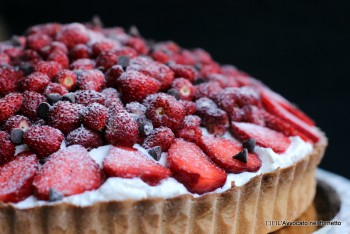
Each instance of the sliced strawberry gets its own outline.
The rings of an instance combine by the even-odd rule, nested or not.
[[[32,183],[38,169],[38,160],[35,155],[27,152],[18,155],[11,161],[4,165],[0,166],[0,201],[5,202],[18,202],[23,200],[32,194],[33,190]]]
[[[212,191],[218,188],[223,186],[226,180],[226,173],[209,160],[209,159],[198,146],[192,143],[185,141],[181,139],[176,139],[170,148],[168,152],[168,156],[167,165],[172,172],[174,177],[180,182],[191,192],[200,194]]]
[[[238,142],[232,140],[209,136],[202,137],[202,142],[201,147],[206,154],[212,158],[212,160],[225,170],[226,172],[231,173],[240,173],[245,171],[254,172],[260,169],[262,162],[259,157],[255,154],[249,153],[248,156],[248,162],[246,163],[242,162],[237,159],[233,159],[233,157],[243,150],[242,145]]]
[[[252,138],[256,140],[256,144],[262,147],[269,148],[273,149],[277,153],[284,153],[289,146],[291,142],[287,137],[280,133],[265,127],[250,123],[238,122],[231,122],[231,130],[234,135],[242,141],[247,140]]]
[[[294,127],[295,128],[302,133],[312,140],[313,142],[317,142],[319,139],[319,135],[315,128],[306,123],[287,110],[276,101],[270,97],[272,96],[267,93],[269,92],[262,92],[261,96],[262,100],[263,103],[266,109],[272,114],[277,116]]]
[[[49,200],[49,192],[52,188],[58,193],[64,196],[68,196],[82,193],[86,191],[97,189],[103,183],[103,177],[98,165],[90,158],[86,149],[79,145],[75,145],[60,150],[49,157],[41,168],[36,176],[35,176],[33,184],[36,197],[41,200]]]
[[[155,162],[148,158],[140,152],[135,149],[128,147],[112,147],[108,155],[103,162],[103,166],[104,170],[108,176],[114,177],[131,178],[140,177],[142,180],[151,185],[155,185],[159,184],[161,180],[169,177],[171,173],[168,169]]]

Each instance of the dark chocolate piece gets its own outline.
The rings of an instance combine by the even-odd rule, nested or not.
[[[237,154],[233,156],[233,160],[234,159],[238,160],[244,163],[247,163],[248,161],[248,151],[245,147],[242,151]]]
[[[254,139],[250,139],[243,141],[243,143],[242,144],[245,149],[246,147],[249,153],[253,153],[255,152],[256,140]]]
[[[57,102],[62,100],[62,96],[60,94],[54,93],[52,94],[48,94],[46,95],[48,102],[52,105],[53,105]]]
[[[66,94],[62,97],[62,101],[68,101],[72,103],[75,103],[75,94],[73,93],[68,93]]]
[[[50,188],[49,191],[49,201],[52,202],[58,201],[63,199],[63,195],[55,190],[56,189]]]
[[[180,99],[180,95],[178,91],[176,89],[172,88],[173,89],[169,89],[167,92],[169,95],[174,96],[178,101]]]
[[[24,131],[20,128],[16,128],[11,131],[10,136],[11,141],[15,144],[22,144],[23,140]]]
[[[41,118],[43,119],[47,119],[51,108],[50,104],[46,102],[42,102],[38,107],[37,111],[37,115]]]
[[[161,157],[162,150],[160,146],[156,146],[154,147],[153,147],[147,150],[148,153],[157,161],[159,161]]]
[[[145,118],[143,117],[141,117],[137,120],[139,124],[139,132],[145,136],[147,136],[151,134],[153,130],[153,124]]]
[[[203,78],[198,78],[194,80],[194,85],[198,85],[206,82],[207,81]]]
[[[129,65],[130,60],[128,56],[119,56],[118,59],[117,63],[125,70]]]

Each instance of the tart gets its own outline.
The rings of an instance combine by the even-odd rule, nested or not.
[[[134,27],[127,33],[120,27],[106,28],[97,23],[71,24],[49,23],[30,27],[23,36],[14,36],[10,41],[0,42],[0,233],[267,233],[281,228],[267,223],[272,220],[296,220],[311,203],[315,194],[315,170],[323,156],[328,139],[315,125],[314,121],[287,100],[244,72],[231,65],[220,65],[203,49],[186,50],[172,41],[152,42],[144,39]]]

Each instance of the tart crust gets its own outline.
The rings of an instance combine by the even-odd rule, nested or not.
[[[14,234],[33,233],[37,234],[110,233],[132,234],[137,233],[206,233],[245,233],[269,233],[282,227],[280,226],[267,226],[264,221],[275,220],[283,220],[292,221],[299,217],[311,203],[314,197],[316,188],[315,171],[323,156],[327,145],[327,139],[323,134],[319,143],[314,146],[313,152],[298,162],[286,168],[280,169],[254,177],[247,183],[240,187],[236,187],[233,182],[232,188],[222,193],[214,193],[195,198],[190,195],[183,195],[168,199],[157,198],[153,199],[99,202],[87,207],[81,207],[65,203],[41,206],[27,209],[19,209],[9,204],[0,203],[0,234]]]

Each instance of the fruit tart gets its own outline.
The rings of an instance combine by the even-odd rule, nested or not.
[[[219,64],[203,49],[185,49],[171,41],[155,42],[144,39],[134,27],[128,32],[118,27],[106,28],[97,23],[71,24],[48,23],[30,27],[25,34],[0,43],[0,233],[182,233],[265,233],[277,230],[281,226],[268,226],[266,220],[295,220],[310,205],[315,193],[315,170],[325,151],[327,139],[310,118],[295,106],[254,78],[233,66]]]

